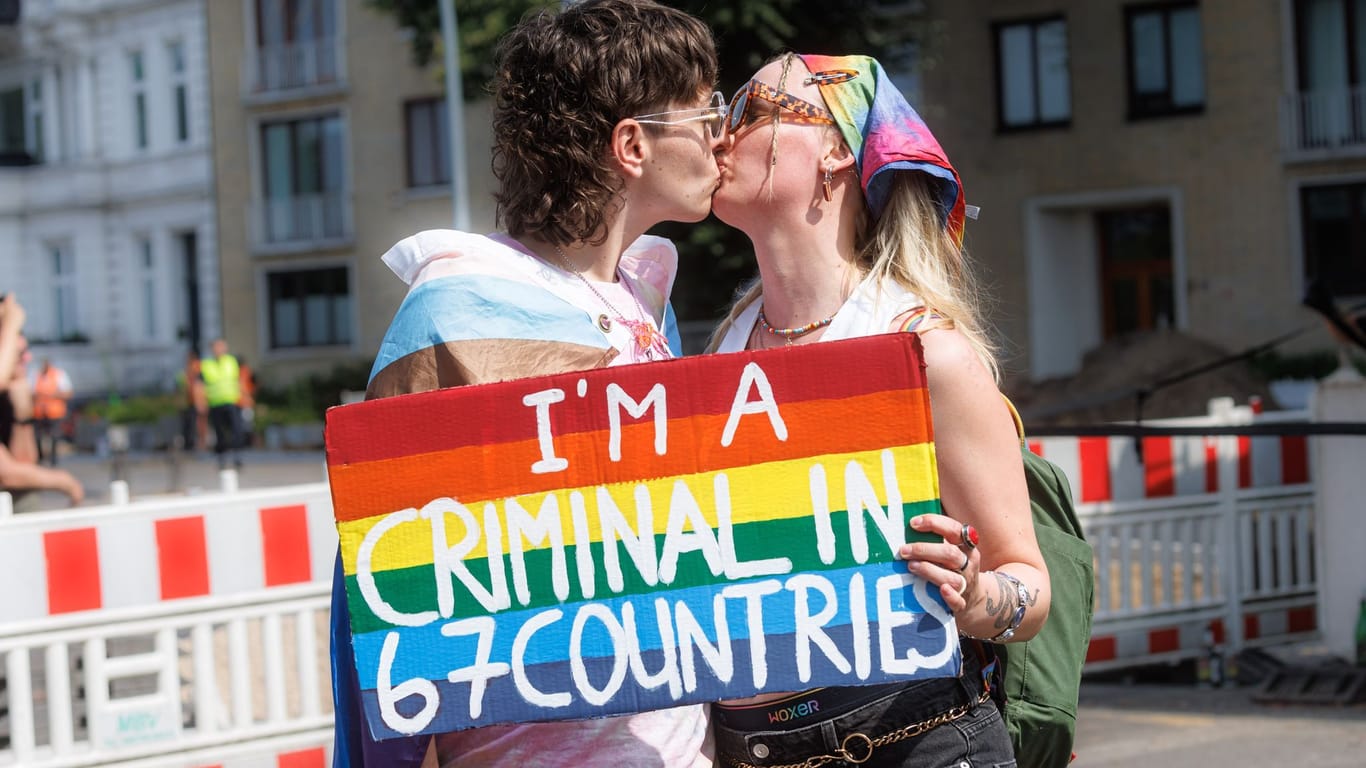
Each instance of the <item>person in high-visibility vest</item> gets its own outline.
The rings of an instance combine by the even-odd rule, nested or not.
[[[32,382],[33,414],[40,463],[56,466],[58,441],[61,435],[61,428],[68,411],[68,401],[72,395],[72,383],[66,372],[52,363],[51,359],[44,359]]]
[[[207,403],[209,419],[215,433],[215,449],[220,469],[226,468],[228,453],[232,454],[233,462],[236,467],[241,468],[241,426],[239,402],[241,397],[240,367],[236,358],[228,352],[227,342],[221,338],[212,341],[211,355],[200,360],[200,374],[204,384],[205,399]]]

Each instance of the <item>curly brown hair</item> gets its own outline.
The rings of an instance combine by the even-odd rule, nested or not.
[[[703,22],[684,12],[647,0],[586,0],[557,13],[545,10],[529,14],[498,43],[495,82],[493,170],[501,185],[496,195],[498,219],[513,237],[529,235],[557,244],[605,238],[605,221],[611,213],[620,182],[609,166],[607,150],[613,129],[621,119],[689,102],[714,88],[718,68],[712,32]]]

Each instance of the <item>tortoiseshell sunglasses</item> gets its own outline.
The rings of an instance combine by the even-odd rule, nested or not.
[[[835,124],[833,116],[827,109],[774,88],[753,78],[733,96],[728,109],[728,130],[735,133],[745,122],[752,96],[757,97],[789,111],[809,121],[820,123]],[[807,85],[814,82],[828,84],[843,82],[853,78],[857,73],[851,70],[832,70],[828,72],[816,73],[806,79]]]

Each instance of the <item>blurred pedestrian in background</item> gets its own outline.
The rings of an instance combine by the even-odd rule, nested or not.
[[[177,391],[182,398],[181,425],[181,439],[183,448],[191,453],[204,449],[207,443],[208,411],[198,353],[192,348],[187,351],[185,365],[176,375]]]
[[[200,370],[208,411],[209,421],[213,428],[215,437],[215,451],[220,469],[226,469],[229,453],[236,468],[242,467],[241,450],[241,424],[239,403],[241,399],[241,371],[237,359],[229,353],[227,341],[219,337],[212,342],[210,356],[200,361]]]
[[[63,424],[68,412],[68,404],[73,392],[71,380],[66,372],[52,363],[51,359],[44,357],[39,371],[34,374],[31,384],[33,397],[33,414],[39,462],[55,467],[57,463],[58,443],[63,431]]]

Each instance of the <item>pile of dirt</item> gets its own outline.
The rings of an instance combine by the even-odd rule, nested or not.
[[[1229,356],[1229,350],[1171,329],[1127,335],[1109,341],[1084,355],[1081,370],[1074,375],[1037,382],[1014,381],[1004,387],[1027,424],[1061,426],[1091,425],[1119,421],[1134,421],[1137,393],[1160,382]],[[1243,359],[1151,391],[1142,406],[1143,420],[1206,415],[1209,399],[1231,396],[1238,405],[1258,396],[1268,408],[1275,407],[1266,381]]]

